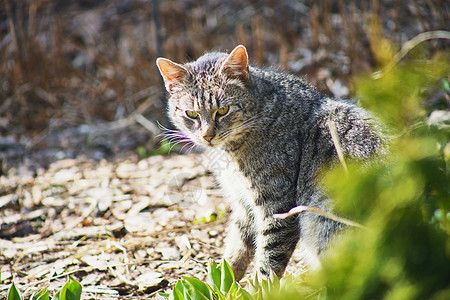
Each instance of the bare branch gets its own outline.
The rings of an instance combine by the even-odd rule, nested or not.
[[[291,209],[289,212],[285,213],[278,214],[274,214],[273,217],[279,219],[285,219],[289,217],[305,211],[312,212],[323,216],[327,218],[335,221],[349,226],[363,228],[363,229],[367,229],[368,228],[358,223],[348,219],[337,216],[329,212],[324,211],[315,207],[306,206],[300,205],[302,206],[297,206]]]
[[[390,63],[386,66],[384,70],[378,71],[372,74],[373,79],[378,79],[382,77],[392,69],[402,59],[406,56],[406,54],[422,42],[433,39],[450,39],[450,31],[437,30],[439,31],[430,31],[421,33],[416,36],[410,40],[404,43],[401,49],[394,57]]]
[[[334,145],[335,146],[338,157],[347,175],[348,173],[348,171],[346,163],[344,157],[342,149],[340,143],[335,124],[335,122],[331,120],[328,120],[327,122]]]

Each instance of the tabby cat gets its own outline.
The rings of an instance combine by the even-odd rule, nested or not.
[[[232,212],[226,238],[224,256],[230,264],[237,279],[241,279],[254,256],[257,271],[266,277],[272,269],[278,276],[282,275],[299,240],[304,249],[308,250],[311,264],[326,247],[333,235],[342,225],[317,214],[306,212],[283,220],[274,218],[274,214],[286,212],[299,204],[330,211],[332,206],[328,197],[316,182],[322,170],[337,160],[338,156],[327,122],[334,121],[342,152],[347,159],[366,160],[385,152],[385,140],[376,122],[370,114],[361,108],[345,100],[329,98],[317,92],[314,87],[297,77],[272,70],[249,65],[246,48],[240,44],[229,54],[218,52],[207,53],[196,61],[183,64],[177,64],[165,58],[157,58],[157,65],[170,95],[168,102],[169,118],[181,132],[178,136],[192,140],[196,144],[212,149],[225,158],[226,163],[216,168],[216,175],[224,193],[230,202]]]

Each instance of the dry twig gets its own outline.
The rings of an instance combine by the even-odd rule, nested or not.
[[[341,147],[339,138],[335,124],[335,122],[331,120],[328,120],[327,122],[334,145],[335,146],[338,157],[347,175],[348,173],[348,171],[346,163],[344,157],[343,152]]]
[[[450,31],[445,31],[440,30],[434,31],[424,32],[416,36],[410,40],[404,43],[400,51],[396,54],[388,65],[382,70],[376,72],[372,74],[373,79],[379,79],[392,70],[394,66],[398,64],[400,60],[404,58],[406,54],[422,42],[433,39],[446,39],[450,40]]]
[[[322,215],[323,216],[327,218],[335,221],[349,226],[363,228],[363,229],[367,229],[368,228],[358,223],[348,219],[337,216],[329,212],[324,211],[315,207],[304,206],[302,205],[292,208],[288,213],[274,214],[273,217],[279,219],[285,219],[289,217],[305,211],[311,212]]]

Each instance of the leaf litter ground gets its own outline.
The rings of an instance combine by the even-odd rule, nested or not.
[[[40,169],[36,177],[20,175],[9,172],[7,176],[0,177],[1,194],[0,201],[0,262],[1,274],[0,295],[4,295],[13,281],[26,296],[46,286],[53,292],[60,289],[70,274],[83,285],[83,299],[142,299],[158,297],[157,293],[170,289],[180,276],[195,276],[201,280],[206,279],[206,264],[209,259],[219,260],[222,254],[224,233],[228,217],[227,206],[210,171],[219,158],[206,151],[202,154],[155,156],[141,160],[130,159],[119,162],[95,161],[84,159],[65,159],[54,162],[46,169]]]

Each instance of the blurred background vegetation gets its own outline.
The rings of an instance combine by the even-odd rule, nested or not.
[[[246,44],[252,63],[277,68],[299,75],[304,75],[324,93],[337,96],[354,96],[354,88],[350,79],[353,75],[373,71],[385,62],[384,52],[397,52],[401,45],[421,32],[449,29],[449,2],[444,0],[375,0],[367,1],[345,0],[328,1],[304,0],[260,0],[203,1],[187,0],[110,0],[73,1],[57,0],[3,0],[0,5],[0,173],[4,173],[18,162],[33,168],[33,160],[43,165],[55,158],[76,157],[82,154],[95,159],[108,158],[135,153],[148,153],[158,147],[156,121],[168,126],[164,114],[164,93],[154,61],[160,55],[180,62],[195,59],[208,50],[231,50],[238,44]],[[408,55],[422,60],[448,48],[448,40],[437,39],[426,42]],[[448,98],[442,104],[442,97],[434,94],[427,98],[430,109],[448,107]],[[24,156],[33,156],[24,163]]]

